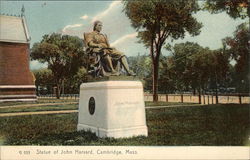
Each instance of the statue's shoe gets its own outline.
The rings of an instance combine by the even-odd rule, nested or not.
[[[121,74],[118,72],[111,72],[111,76],[119,76]]]
[[[136,75],[131,69],[128,73],[129,76],[136,76]]]

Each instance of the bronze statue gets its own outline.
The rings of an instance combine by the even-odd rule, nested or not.
[[[105,76],[109,76],[113,75],[115,76],[120,75],[121,67],[123,67],[127,74],[127,75],[131,76],[135,76],[135,74],[129,68],[129,67],[126,56],[121,52],[115,49],[110,47],[108,40],[106,35],[101,33],[102,27],[102,22],[100,21],[95,21],[94,23],[93,32],[88,33],[84,33],[84,38],[85,44],[87,49],[86,50],[89,56],[90,69],[91,67],[92,69],[91,73],[92,72],[94,72],[94,76],[99,76],[97,77]]]

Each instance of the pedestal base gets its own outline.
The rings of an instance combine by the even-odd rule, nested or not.
[[[78,123],[77,130],[83,130],[95,132],[98,137],[108,137],[121,138],[137,136],[141,135],[147,137],[148,133],[146,124],[145,109],[143,91],[142,85],[140,81],[105,81],[103,82],[99,82],[83,83],[80,88],[79,114],[78,119]]]
[[[143,136],[147,136],[148,133],[147,128],[146,126],[136,127],[125,128],[113,129],[109,129],[99,128],[91,126],[80,124],[78,124],[77,129],[79,130],[92,131],[90,132],[96,133],[97,136],[102,138],[105,137],[121,138],[125,138],[130,137],[142,135]]]

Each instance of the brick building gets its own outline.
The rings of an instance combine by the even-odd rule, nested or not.
[[[30,39],[25,18],[24,16],[14,16],[0,15],[0,102],[7,101],[33,101],[37,99],[36,94],[36,88],[34,84],[34,77],[29,68],[29,64],[30,58],[29,59],[30,49],[30,45],[29,43]]]

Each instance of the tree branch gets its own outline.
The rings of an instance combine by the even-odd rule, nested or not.
[[[167,30],[166,29],[162,35],[162,41],[164,42],[169,35],[170,35],[170,31]]]

